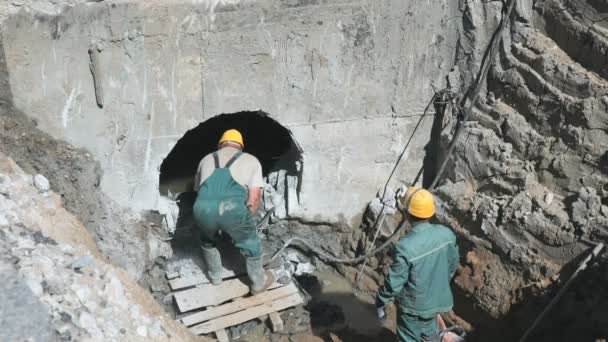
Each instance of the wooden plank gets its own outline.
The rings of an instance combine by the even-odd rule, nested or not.
[[[184,288],[190,287],[201,284],[206,284],[210,283],[210,282],[206,275],[199,275],[187,277],[180,277],[169,281],[169,284],[172,290],[176,290]]]
[[[205,284],[195,288],[174,293],[174,297],[180,311],[180,312],[184,312],[203,307],[219,305],[231,299],[241,297],[249,293],[249,286],[241,278],[228,280],[219,285]],[[275,282],[268,289],[272,289],[284,286],[282,284]]]
[[[166,274],[166,278],[169,280],[174,279],[178,277],[179,277],[179,272],[167,272]]]
[[[168,278],[170,287],[174,291],[191,287],[202,284],[209,284],[210,281],[205,273],[186,277],[181,277],[174,279]],[[235,270],[223,268],[222,277],[225,280],[243,276],[246,274],[246,270],[240,269]]]
[[[215,332],[216,337],[219,342],[229,342],[229,339],[226,331],[224,330],[226,329],[220,329],[216,331]]]
[[[172,290],[177,290],[198,285],[203,284],[209,284],[210,282],[206,274],[199,274],[194,276],[184,277],[180,277],[169,281],[169,284]],[[223,269],[222,275],[222,279],[231,278],[238,276],[245,274],[243,273],[236,274],[233,270]]]
[[[269,314],[269,319],[271,323],[272,331],[274,332],[278,332],[282,331],[284,327],[284,323],[281,318],[278,312],[273,312]]]
[[[182,323],[187,326],[191,326],[195,324],[203,322],[240,311],[245,309],[278,299],[286,297],[299,292],[295,284],[291,283],[289,285],[272,290],[266,291],[257,295],[249,297],[236,299],[235,301],[220,306],[207,308],[207,310],[195,313],[181,318]]]
[[[298,293],[277,300],[273,302],[264,304],[250,308],[225,316],[208,321],[194,326],[188,329],[196,335],[206,334],[221,329],[240,324],[270,313],[286,309],[290,307],[298,305],[304,302],[299,293]]]

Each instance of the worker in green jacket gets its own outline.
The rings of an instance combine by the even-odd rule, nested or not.
[[[219,142],[217,151],[207,155],[200,162],[195,178],[195,189],[198,193],[193,209],[193,216],[200,229],[202,244],[203,257],[206,263],[209,277],[212,284],[219,285],[222,281],[222,266],[220,253],[216,247],[216,240],[220,231],[229,236],[246,260],[246,269],[251,282],[250,287],[250,293],[255,294],[265,291],[275,279],[271,271],[264,272],[261,248],[261,244],[253,217],[258,208],[264,183],[261,164],[253,155],[242,152],[244,145],[242,136],[239,131],[232,129],[225,131]]]
[[[380,320],[385,317],[385,306],[390,302],[396,302],[398,311],[397,324],[397,330],[398,340],[402,342],[420,342],[434,335],[436,331],[436,314],[452,310],[453,304],[453,299],[450,287],[450,281],[459,263],[459,254],[454,233],[446,227],[428,222],[435,214],[434,198],[431,193],[423,189],[410,188],[406,194],[408,218],[412,224],[412,231],[398,242],[395,248],[394,259],[384,283],[377,293],[376,304]]]

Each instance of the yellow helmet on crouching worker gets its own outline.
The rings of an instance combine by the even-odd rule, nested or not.
[[[241,147],[244,147],[243,138],[241,134],[238,130],[234,129],[230,129],[226,131],[225,131],[219,141],[218,145],[220,145],[225,142],[232,142],[237,143],[241,145]]]
[[[410,187],[407,191],[405,196],[408,204],[407,209],[409,214],[416,218],[425,219],[431,218],[435,213],[435,208],[433,196],[430,192],[424,189],[414,188],[416,187]]]

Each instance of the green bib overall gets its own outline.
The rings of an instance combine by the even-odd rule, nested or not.
[[[215,169],[199,188],[198,193],[193,209],[193,214],[195,221],[201,230],[201,240],[204,247],[214,247],[219,231],[228,234],[245,257],[257,257],[261,255],[261,244],[253,218],[246,205],[248,194],[247,189],[234,180],[228,168],[243,154],[239,152],[228,161],[224,167],[220,167],[217,153],[213,154]]]

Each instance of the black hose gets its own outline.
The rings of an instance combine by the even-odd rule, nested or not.
[[[400,231],[402,231],[406,225],[407,220],[403,220],[399,226],[387,240],[377,248],[366,254],[355,258],[339,258],[329,254],[311,243],[311,242],[303,238],[297,237],[293,237],[287,240],[281,248],[273,254],[273,256],[263,264],[267,265],[274,261],[288,247],[296,243],[301,243],[317,255],[322,260],[327,263],[356,264],[364,260],[370,256],[376,254],[389,246],[392,241],[399,235]]]

